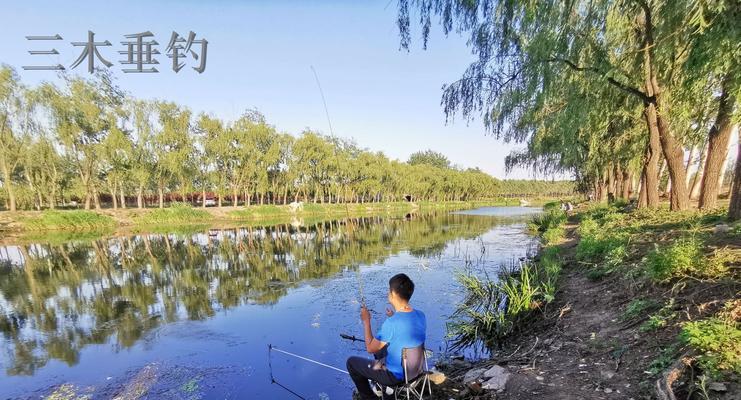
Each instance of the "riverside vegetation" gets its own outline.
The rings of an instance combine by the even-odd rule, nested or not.
[[[460,304],[448,327],[453,350],[468,346],[480,346],[490,352],[491,359],[472,364],[464,370],[498,363],[519,371],[509,384],[506,392],[497,394],[497,398],[528,398],[537,392],[547,398],[560,396],[583,397],[595,396],[594,390],[609,394],[615,390],[633,398],[654,397],[662,399],[687,398],[699,399],[732,398],[741,392],[741,290],[738,273],[741,262],[741,224],[727,225],[725,210],[675,213],[664,209],[655,210],[633,209],[619,202],[611,205],[594,205],[583,207],[569,219],[563,211],[552,210],[535,217],[529,226],[543,238],[539,255],[514,268],[506,268],[494,279],[474,273],[461,273],[459,279],[466,289],[465,301]],[[457,397],[474,397],[478,391],[455,380],[450,384],[457,392],[443,390],[445,394]],[[462,378],[462,373],[451,372],[454,377]],[[527,371],[543,371],[530,376]]]
[[[445,210],[450,211],[488,206],[510,206],[519,204],[517,199],[499,198],[490,200],[433,202],[415,202],[329,203],[306,203],[295,209],[287,205],[274,205],[270,204],[223,208],[219,207],[194,207],[188,203],[173,202],[167,208],[103,210],[58,210],[30,211],[0,214],[0,230],[9,233],[31,233],[38,237],[37,233],[53,231],[60,233],[65,231],[74,232],[86,231],[108,233],[113,230],[131,227],[141,230],[150,230],[155,227],[159,230],[181,230],[189,226],[218,225],[232,225],[284,223],[301,223],[340,217],[355,217],[388,214],[426,213]],[[546,199],[530,199],[533,205],[542,204]]]

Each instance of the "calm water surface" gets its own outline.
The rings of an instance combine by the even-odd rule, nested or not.
[[[272,352],[272,380],[268,344],[343,368],[347,356],[364,354],[363,345],[339,338],[340,333],[362,336],[358,296],[361,281],[369,307],[378,312],[373,315],[374,331],[384,319],[388,278],[401,271],[409,275],[417,286],[412,303],[427,314],[429,347],[439,354],[445,351],[445,320],[462,296],[454,276],[471,258],[490,272],[531,250],[535,240],[526,232],[526,221],[537,208],[501,207],[406,218],[378,217],[329,221],[308,226],[288,225],[208,231],[192,234],[153,234],[74,241],[57,240],[0,247],[0,398],[42,398],[55,391],[71,398],[134,398],[145,392],[144,398],[194,399],[229,398],[280,399],[299,398],[288,390],[308,399],[349,399],[353,384],[347,375]]]

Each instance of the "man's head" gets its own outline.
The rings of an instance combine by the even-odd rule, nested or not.
[[[410,278],[405,274],[401,273],[393,276],[389,281],[389,302],[393,304],[396,303],[405,303],[409,301],[414,291],[414,284]]]

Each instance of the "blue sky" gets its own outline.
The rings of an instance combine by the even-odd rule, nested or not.
[[[22,71],[20,66],[59,63],[69,68],[82,50],[71,45],[71,41],[86,41],[88,29],[96,33],[96,41],[110,40],[114,46],[100,49],[102,55],[115,64],[110,68],[118,78],[118,85],[136,97],[171,100],[186,105],[196,112],[204,111],[231,120],[248,108],[257,108],[280,130],[297,135],[306,127],[330,133],[320,94],[310,67],[314,66],[322,83],[335,135],[354,138],[360,146],[382,151],[390,157],[405,160],[412,152],[429,148],[446,154],[456,164],[466,167],[477,166],[499,178],[524,178],[532,176],[528,171],[518,169],[505,177],[504,158],[513,147],[486,135],[480,120],[468,124],[460,119],[446,125],[440,104],[441,86],[458,78],[472,58],[463,38],[456,36],[445,38],[436,30],[426,51],[416,41],[410,52],[399,50],[395,0],[363,1],[143,1],[139,0],[82,2],[29,0],[4,3],[4,20],[0,28],[0,62],[16,67],[25,82],[31,84],[56,78],[51,71]],[[209,41],[207,68],[201,75],[189,68],[194,65],[193,59],[177,74],[170,69],[170,60],[163,55],[158,56],[160,74],[122,74],[117,51],[124,50],[123,35],[152,30],[163,54],[172,31],[185,35],[191,30]],[[49,48],[49,42],[29,42],[24,36],[60,34],[65,40],[53,43],[60,56],[30,56],[27,50]],[[84,63],[72,72],[86,73]]]

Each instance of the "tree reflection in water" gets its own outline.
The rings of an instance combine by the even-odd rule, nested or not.
[[[149,331],[160,325],[184,319],[197,320],[209,318],[219,311],[246,303],[273,304],[291,288],[307,280],[326,278],[346,269],[354,269],[363,264],[381,263],[388,257],[405,250],[416,256],[430,257],[440,253],[451,240],[477,237],[498,223],[497,219],[445,214],[419,216],[412,219],[371,217],[329,221],[298,228],[287,224],[262,227],[238,228],[184,235],[172,234],[150,234],[61,243],[39,243],[0,247],[0,330],[3,334],[4,363],[7,375],[32,375],[52,358],[73,365],[78,364],[80,351],[87,344],[113,343],[119,349],[131,347]]]

